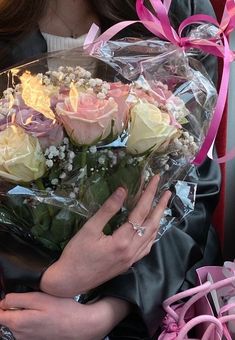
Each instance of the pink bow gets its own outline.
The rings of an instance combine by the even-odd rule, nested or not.
[[[192,163],[197,164],[201,164],[204,160],[214,142],[216,136],[219,128],[226,102],[228,91],[230,71],[230,64],[235,58],[235,53],[230,49],[227,36],[235,29],[235,5],[234,0],[227,0],[221,24],[213,17],[206,15],[194,15],[184,20],[181,24],[177,32],[172,28],[168,15],[168,10],[171,4],[171,0],[165,0],[163,4],[160,0],[149,0],[155,12],[155,15],[144,6],[144,0],[136,0],[136,9],[140,20],[134,21],[126,21],[118,23],[107,30],[95,40],[99,28],[95,25],[92,25],[91,29],[87,36],[84,47],[87,50],[92,54],[94,51],[102,46],[119,32],[129,26],[135,23],[142,23],[147,29],[160,38],[169,41],[175,45],[185,49],[192,48],[197,48],[218,57],[223,58],[224,64],[220,88],[217,102],[214,114],[206,137],[199,152]],[[185,28],[193,24],[200,24],[207,23],[215,25],[220,33],[218,37],[207,39],[195,39],[188,37],[183,37],[182,34]],[[230,154],[216,161],[223,162],[235,156],[234,149]]]
[[[158,338],[158,340],[173,340],[177,339],[180,329],[177,323],[170,315],[166,315],[164,319],[163,320],[162,325],[163,331]]]

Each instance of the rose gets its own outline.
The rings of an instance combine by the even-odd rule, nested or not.
[[[63,127],[59,123],[54,120],[48,118],[43,114],[27,106],[24,101],[22,97],[18,92],[12,97],[13,101],[11,106],[8,97],[8,99],[5,98],[0,101],[0,114],[2,109],[5,114],[4,119],[0,119],[0,129],[1,131],[5,129],[7,124],[13,122],[22,127],[26,132],[31,134],[39,139],[41,146],[45,149],[52,145],[59,145],[62,141],[64,136],[63,131]]]
[[[64,100],[68,97],[70,90],[69,92],[69,88],[62,86],[58,89],[58,92],[52,95],[51,98],[51,106],[52,110],[55,110],[56,106],[59,102],[64,102]]]
[[[77,98],[66,98],[63,103],[58,103],[56,107],[56,111],[59,118],[62,122],[67,133],[74,142],[79,145],[91,145],[108,137],[111,133],[116,134],[120,133],[120,120],[124,119],[119,117],[118,105],[114,99],[115,98],[99,99],[95,93],[84,92],[80,91],[78,94]]]
[[[124,84],[120,82],[117,82],[113,83],[109,83],[110,87],[110,89],[108,92],[108,96],[115,99],[116,102],[118,106],[118,113],[116,121],[117,130],[120,132],[121,131],[125,128],[128,120],[128,115],[130,107],[130,105],[127,101],[128,96],[130,91],[130,86],[126,84]]]
[[[7,126],[11,123],[10,117],[8,116],[0,116],[0,131],[1,131],[5,130]]]
[[[159,81],[150,83],[151,87],[146,91],[140,88],[132,88],[131,92],[133,96],[131,101],[134,103],[138,103],[140,97],[141,101],[150,103],[160,107],[164,106],[166,110],[170,114],[171,120],[175,124],[173,125],[178,125],[179,128],[181,123],[182,124],[186,122],[186,116],[190,114],[183,100],[179,97],[174,95],[169,89],[167,85]]]
[[[35,137],[37,137],[41,145],[44,150],[48,147],[52,145],[58,146],[62,142],[64,135],[63,131],[63,127],[57,121],[47,118],[39,112],[29,108],[27,109],[23,109],[19,111],[16,115],[15,123],[20,126],[28,133]]]
[[[7,97],[2,97],[4,98],[0,99],[0,131],[2,131],[11,123],[13,116],[14,118],[17,111],[17,106],[15,105],[19,102],[13,96],[11,92],[9,93]],[[17,98],[19,97],[17,94]]]
[[[128,141],[127,142],[127,151],[133,154],[140,154],[144,153],[149,150],[156,150],[160,147],[166,142],[169,142],[176,134],[178,130],[175,125],[171,125],[171,120],[169,114],[163,112],[156,106],[150,103],[142,102],[138,102],[131,110],[131,118]]]
[[[15,182],[29,182],[37,179],[43,176],[45,172],[45,159],[38,139],[28,134],[20,127],[13,125],[9,125],[5,130],[0,132],[0,177]]]

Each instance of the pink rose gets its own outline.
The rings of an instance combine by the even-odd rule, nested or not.
[[[131,93],[132,97],[130,101],[132,105],[137,104],[141,100],[142,102],[152,104],[158,107],[162,110],[162,109],[168,113],[171,119],[171,124],[177,126],[175,127],[181,128],[181,121],[184,121],[184,118],[190,113],[186,107],[184,102],[181,98],[177,96],[169,89],[167,85],[159,81],[155,81],[148,84],[151,86],[148,90],[144,90],[141,88],[131,87]]]
[[[142,101],[146,101],[157,106],[166,105],[168,99],[173,95],[171,91],[167,88],[169,87],[158,81],[159,82],[153,82],[149,84],[152,88],[147,91],[146,91],[140,88],[132,88],[131,93],[136,96],[137,99],[141,99]]]
[[[129,94],[130,88],[130,86],[129,85],[121,83],[122,82],[117,82],[113,83],[110,83],[110,89],[108,93],[108,96],[115,99],[115,100],[118,105],[118,113],[119,111],[117,123],[118,131],[121,131],[126,127],[128,119],[130,107],[130,104],[126,102]]]
[[[53,145],[57,146],[61,143],[64,137],[63,128],[57,121],[47,118],[41,113],[29,108],[18,111],[16,115],[15,122],[17,125],[22,127],[27,133],[37,137],[39,141],[42,148],[45,149],[50,146]]]
[[[59,93],[57,93],[52,96],[51,97],[51,107],[54,112],[56,105],[60,102],[64,102],[64,101],[69,95],[69,89],[66,87],[61,86],[61,87],[58,92]]]
[[[118,109],[118,105],[114,98],[103,99],[99,99],[95,93],[81,92],[76,98],[66,98],[63,103],[58,103],[56,107],[56,111],[59,118],[62,122],[66,131],[72,140],[79,145],[91,145],[109,136],[113,128],[113,133],[116,134],[120,133],[121,126],[120,122],[122,121],[123,117]],[[73,100],[73,104],[71,104],[71,99]]]

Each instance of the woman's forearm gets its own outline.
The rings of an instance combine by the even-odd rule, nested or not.
[[[95,321],[97,334],[97,339],[101,339],[111,332],[113,328],[127,316],[130,312],[131,308],[131,304],[126,301],[117,298],[109,297],[104,297],[98,301],[93,304],[95,311],[95,315],[97,315],[96,322]]]

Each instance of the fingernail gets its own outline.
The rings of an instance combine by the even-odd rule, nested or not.
[[[168,189],[165,193],[165,195],[166,195],[168,199],[172,196],[172,192],[169,190]]]
[[[170,190],[166,190],[168,191],[165,191],[164,195],[166,196],[166,202],[168,209],[171,205],[172,201],[172,199],[174,196]]]
[[[153,179],[154,178],[155,179],[155,181],[159,181],[160,180],[160,176],[161,175],[158,174],[154,175]]]
[[[124,188],[120,187],[112,194],[114,195],[119,199],[124,199],[126,196],[126,190]]]

